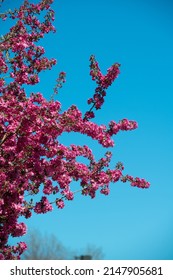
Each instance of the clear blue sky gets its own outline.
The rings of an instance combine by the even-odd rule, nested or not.
[[[152,184],[149,190],[144,190],[131,187],[127,184],[118,183],[111,186],[111,192],[108,197],[98,194],[95,200],[81,196],[79,193],[72,202],[68,202],[63,210],[57,210],[45,215],[34,215],[27,223],[29,228],[37,228],[48,234],[54,233],[63,244],[71,249],[80,250],[90,244],[103,249],[105,259],[173,259],[173,151],[172,147],[173,139],[173,19],[173,4],[171,0],[89,0],[85,1],[73,0],[57,0],[54,4],[56,15],[55,25],[57,29],[57,33],[53,35],[48,35],[44,43],[48,56],[57,58],[58,63],[54,70],[45,72],[38,87],[45,97],[49,99],[58,71],[67,71],[67,81],[60,93],[58,98],[62,102],[63,110],[67,109],[71,104],[76,104],[84,113],[87,109],[86,99],[92,96],[95,84],[91,80],[89,73],[89,55],[94,54],[98,60],[103,72],[115,62],[119,62],[121,66],[121,74],[114,84],[108,91],[107,98],[102,110],[98,111],[95,120],[100,124],[106,124],[111,120],[118,121],[124,117],[138,122],[139,128],[135,131],[120,133],[115,138],[116,146],[110,150],[114,153],[111,168],[120,160],[125,164],[125,173],[145,178]],[[95,153],[97,158],[102,157],[105,151],[95,142],[86,137],[73,134],[62,136],[62,142],[68,145],[72,143],[89,145]]]

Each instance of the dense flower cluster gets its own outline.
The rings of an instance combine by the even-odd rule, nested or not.
[[[25,223],[18,223],[18,217],[30,218],[33,211],[39,214],[53,210],[53,204],[61,209],[65,206],[65,200],[73,200],[75,193],[70,186],[71,181],[79,181],[81,194],[94,198],[98,189],[103,195],[108,195],[110,191],[109,187],[111,182],[128,181],[134,186],[141,188],[148,188],[149,184],[145,180],[122,174],[124,167],[120,162],[112,171],[109,167],[112,153],[106,152],[104,157],[96,161],[92,152],[87,145],[74,145],[66,146],[59,142],[59,136],[66,132],[75,132],[87,135],[104,147],[112,147],[114,143],[112,136],[116,134],[121,130],[131,130],[137,128],[137,122],[124,119],[118,122],[111,121],[108,125],[99,125],[88,120],[94,116],[93,109],[100,109],[106,95],[106,90],[119,75],[119,64],[115,64],[109,68],[106,76],[102,75],[95,58],[91,55],[91,76],[98,84],[93,97],[87,102],[93,106],[84,116],[74,104],[66,112],[61,112],[61,103],[53,100],[48,101],[39,93],[31,93],[28,98],[25,89],[27,85],[33,85],[39,82],[38,72],[49,69],[56,63],[55,59],[44,58],[44,49],[38,45],[39,39],[44,37],[45,33],[56,30],[52,24],[54,13],[50,6],[54,0],[43,0],[36,4],[31,4],[25,0],[21,7],[13,12],[1,14],[3,21],[9,16],[17,22],[8,34],[4,35],[0,43],[0,86],[0,259],[20,259],[20,256],[27,247],[25,243],[21,242],[16,246],[8,246],[8,240],[9,236],[15,237],[24,235],[26,231]],[[54,90],[55,94],[65,81],[65,73],[61,72],[57,80],[57,86]],[[35,201],[30,197],[42,192],[43,194],[39,201]],[[79,155],[87,159],[88,165],[78,161]],[[45,12],[44,21],[39,20],[40,12]],[[48,195],[55,195],[54,201],[49,201]],[[3,75],[8,75],[9,80]]]
[[[90,74],[92,78],[98,85],[95,90],[94,96],[93,97],[88,99],[88,104],[92,104],[92,106],[90,110],[85,113],[85,117],[83,117],[87,120],[95,117],[94,113],[91,109],[96,108],[96,110],[101,109],[102,104],[103,105],[106,94],[106,90],[118,76],[120,72],[119,68],[121,64],[117,63],[113,64],[107,71],[107,74],[105,75],[102,74],[97,61],[95,60],[95,56],[92,55],[90,58]]]
[[[151,185],[150,184],[149,182],[146,182],[146,180],[142,178],[143,179],[137,178],[139,177],[133,178],[132,176],[126,175],[127,176],[122,176],[121,181],[123,182],[127,182],[128,180],[131,184],[131,186],[136,186],[140,188],[147,188]]]

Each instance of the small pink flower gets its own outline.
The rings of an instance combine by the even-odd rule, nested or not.
[[[23,223],[16,224],[13,230],[11,235],[14,237],[18,237],[23,235],[26,234],[26,225],[22,222]]]
[[[61,199],[57,199],[56,202],[56,206],[57,204],[58,208],[63,209],[65,205],[64,206],[64,201]]]
[[[36,203],[35,207],[34,208],[34,212],[38,213],[36,214],[45,213],[51,211],[52,211],[53,208],[52,205],[51,205],[46,197],[42,197],[41,201]]]
[[[108,195],[110,193],[110,189],[107,187],[103,187],[105,188],[102,188],[100,192],[105,195]]]
[[[4,255],[0,253],[0,260],[4,260],[5,259]]]

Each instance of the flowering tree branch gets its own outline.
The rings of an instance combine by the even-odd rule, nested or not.
[[[58,76],[51,100],[47,101],[40,92],[32,93],[28,98],[25,90],[26,86],[39,83],[39,73],[53,67],[56,63],[55,58],[49,59],[44,56],[45,52],[44,48],[38,45],[39,40],[51,31],[56,32],[52,23],[54,19],[54,12],[51,8],[52,0],[42,0],[37,4],[32,4],[25,0],[20,8],[1,15],[2,20],[6,20],[10,16],[16,23],[2,39],[0,43],[0,87],[0,259],[18,259],[27,247],[25,243],[21,242],[15,246],[10,246],[8,242],[9,236],[16,237],[23,236],[26,232],[26,225],[17,221],[23,215],[26,219],[32,216],[33,211],[38,214],[53,211],[53,204],[62,209],[65,204],[65,200],[73,200],[76,193],[80,191],[83,196],[95,197],[98,190],[105,195],[109,195],[111,183],[122,182],[130,182],[131,186],[145,189],[150,185],[146,180],[128,175],[123,175],[124,167],[122,163],[117,163],[114,169],[109,169],[111,154],[108,150],[101,159],[96,161],[93,153],[87,145],[74,145],[66,146],[59,142],[59,137],[65,132],[74,132],[86,135],[96,141],[104,148],[113,147],[114,143],[112,137],[121,131],[126,131],[136,129],[138,124],[134,121],[123,119],[118,122],[110,121],[108,125],[99,125],[89,120],[94,118],[94,110],[101,109],[106,97],[106,92],[108,88],[118,76],[120,64],[116,63],[109,68],[106,75],[103,75],[94,56],[90,56],[90,75],[97,85],[93,96],[87,101],[91,108],[83,115],[74,104],[62,113],[60,101],[54,101],[53,97],[62,86],[65,81],[65,72],[61,72]],[[72,190],[71,181],[79,181],[80,189],[76,191]],[[31,196],[37,199],[36,194],[41,193],[40,185],[44,187],[40,201],[27,198]],[[80,155],[88,160],[88,164],[77,162]],[[52,194],[56,196],[52,202],[48,198]],[[9,75],[10,79],[8,83],[3,75]],[[43,13],[44,19],[39,17]]]

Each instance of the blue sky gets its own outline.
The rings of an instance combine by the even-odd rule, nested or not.
[[[63,210],[55,210],[51,213],[44,215],[35,215],[27,222],[28,228],[39,228],[43,233],[56,235],[58,239],[67,247],[71,249],[80,250],[89,244],[102,248],[105,259],[173,259],[173,184],[172,180],[173,170],[173,153],[172,149],[173,137],[173,77],[173,2],[168,0],[112,0],[64,1],[60,0],[55,2],[53,6],[56,12],[56,18],[55,25],[57,29],[57,34],[47,36],[43,43],[47,51],[47,56],[57,58],[58,64],[51,72],[47,71],[41,77],[41,82],[35,89],[41,91],[46,98],[50,98],[58,71],[67,71],[67,81],[57,98],[61,101],[63,110],[67,109],[71,104],[75,104],[84,112],[88,109],[86,101],[93,93],[95,84],[91,80],[89,73],[89,58],[91,54],[95,55],[104,74],[114,62],[119,62],[121,66],[121,74],[108,91],[107,97],[102,110],[97,111],[95,121],[100,124],[106,124],[111,120],[118,121],[124,117],[138,122],[139,128],[135,131],[119,133],[115,138],[115,147],[111,150],[113,155],[111,167],[115,166],[116,162],[123,161],[125,168],[125,173],[145,178],[151,183],[150,189],[144,190],[131,187],[127,184],[117,183],[111,186],[111,192],[108,197],[98,194],[94,201],[78,194],[72,202],[68,202]],[[99,159],[106,151],[95,142],[86,137],[75,134],[61,136],[62,143],[68,144],[88,144]],[[74,182],[72,186],[76,188]]]

